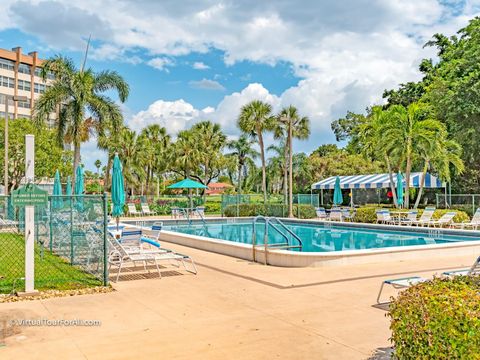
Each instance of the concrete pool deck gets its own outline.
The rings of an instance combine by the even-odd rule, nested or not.
[[[98,327],[17,327],[15,334],[8,334],[0,351],[0,359],[44,359],[52,357],[74,359],[119,359],[142,358],[203,359],[367,359],[376,349],[389,347],[389,322],[384,310],[373,307],[382,280],[411,275],[430,276],[448,269],[469,267],[475,259],[469,256],[458,257],[426,258],[421,261],[395,261],[388,264],[368,264],[318,268],[285,268],[266,266],[235,258],[172,244],[164,245],[192,256],[197,261],[199,275],[174,275],[143,280],[121,282],[112,285],[117,291],[110,293],[0,304],[0,319],[85,319],[100,320],[103,324]]]

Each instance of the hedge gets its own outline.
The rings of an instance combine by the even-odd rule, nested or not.
[[[452,279],[446,279],[436,278],[431,281],[419,284],[401,292],[397,298],[392,302],[388,315],[391,319],[392,342],[394,346],[394,352],[395,358],[402,359],[480,359],[480,277],[459,276]]]
[[[364,223],[376,223],[376,211],[379,207],[363,207],[357,209],[355,214],[354,221]],[[433,219],[438,219],[447,212],[454,211],[458,212],[454,218],[454,222],[461,222],[468,221],[469,217],[467,213],[463,211],[457,210],[442,209],[438,209],[434,211]],[[424,210],[422,209],[418,209],[418,217],[420,217]],[[397,211],[409,211],[404,209],[402,210],[394,210]]]
[[[266,216],[285,217],[288,215],[288,206],[281,204],[238,204],[238,216],[243,217],[250,217],[260,215]],[[316,218],[315,208],[312,205],[304,204],[293,205],[293,213],[297,218],[306,219]],[[230,205],[224,208],[224,215],[227,217],[237,217],[237,205]]]

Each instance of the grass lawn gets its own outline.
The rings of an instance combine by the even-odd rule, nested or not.
[[[51,253],[45,248],[42,258],[40,246],[36,244],[35,249],[35,288],[39,290],[55,289],[62,290],[75,289],[102,285],[102,282],[90,274],[84,272],[78,268],[70,265],[65,260]],[[22,235],[11,233],[0,233],[0,293],[11,293],[15,280],[24,276],[24,259],[25,243]],[[18,279],[15,284],[15,290],[21,290],[24,288],[24,281]]]

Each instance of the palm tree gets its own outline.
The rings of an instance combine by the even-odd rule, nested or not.
[[[199,161],[202,168],[203,166],[203,176],[202,183],[207,186],[212,179],[219,175],[219,170],[223,155],[222,154],[222,150],[226,144],[227,138],[225,134],[223,133],[219,124],[215,124],[209,121],[203,121],[194,125],[191,129],[197,141],[197,145],[201,151],[199,151]]]
[[[100,169],[102,164],[100,160],[98,159],[97,159],[94,164],[97,169],[97,176],[99,179],[100,175]]]
[[[282,123],[283,123],[287,131],[287,137],[289,173],[289,205],[288,216],[293,218],[293,164],[293,138],[302,139],[308,138],[310,131],[310,123],[308,117],[302,117],[300,116],[296,107],[290,105],[290,106],[283,108],[277,116],[277,120]]]
[[[118,142],[113,149],[113,153],[117,153],[122,161],[122,168],[125,181],[125,187],[126,189],[130,188],[132,195],[134,190],[145,178],[145,170],[144,166],[145,161],[144,154],[144,144],[141,138],[140,139],[134,131],[126,127],[124,127],[120,132]]]
[[[266,204],[267,200],[266,177],[266,167],[265,152],[263,136],[264,132],[273,130],[274,126],[274,119],[271,114],[272,110],[272,106],[269,104],[259,100],[255,100],[242,107],[238,120],[238,125],[241,130],[258,140],[262,165],[262,189],[264,197],[264,203]]]
[[[229,155],[237,158],[238,176],[237,194],[241,195],[242,189],[242,173],[249,160],[254,160],[258,156],[258,152],[253,149],[254,141],[249,139],[246,135],[241,135],[238,140],[230,141],[227,145],[229,149],[233,150]]]
[[[117,91],[120,102],[125,102],[129,93],[129,86],[120,75],[114,71],[103,71],[95,74],[91,69],[77,69],[71,59],[59,55],[47,60],[42,67],[41,77],[45,80],[50,73],[54,74],[55,79],[52,83],[36,102],[34,112],[34,119],[38,124],[46,121],[50,114],[58,111],[57,128],[57,135],[60,145],[66,141],[73,143],[74,150],[73,175],[73,185],[75,181],[75,170],[80,162],[80,144],[85,141],[85,134],[92,132],[102,135],[104,122],[110,122],[117,131],[122,124],[123,118],[119,106],[111,99],[102,93],[112,90]]]
[[[280,143],[278,145],[272,144],[266,150],[277,154],[269,159],[270,166],[274,173],[277,173],[278,167],[282,173],[282,187],[284,195],[284,203],[286,204],[288,200],[288,147],[285,139],[281,137],[277,136],[279,130],[275,129],[274,134],[275,138],[280,140]]]
[[[168,146],[170,142],[170,137],[167,133],[166,129],[157,124],[151,124],[141,130],[140,136],[142,143],[145,145],[144,150],[144,156],[146,168],[146,193],[149,194],[150,183],[153,178],[155,170],[158,170],[161,166],[157,165],[163,164],[165,159],[165,150]]]
[[[177,172],[181,171],[182,175],[186,178],[190,177],[191,173],[196,170],[199,162],[199,149],[195,135],[192,131],[188,130],[184,130],[179,132],[177,139],[174,146],[175,146],[174,152],[172,154],[174,157],[175,162],[172,162],[172,171]]]
[[[381,127],[381,134],[383,141],[387,148],[392,149],[403,149],[403,156],[405,163],[405,176],[406,180],[404,204],[407,209],[409,206],[409,201],[410,177],[413,159],[421,147],[425,147],[430,146],[435,142],[438,135],[443,129],[443,124],[439,121],[431,118],[428,109],[417,103],[412,103],[406,108],[400,105],[394,105],[388,110],[389,116],[389,121],[385,121]]]

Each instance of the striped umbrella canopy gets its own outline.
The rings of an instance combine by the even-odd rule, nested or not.
[[[60,174],[58,169],[57,168],[54,179],[53,194],[54,196],[52,202],[52,206],[54,209],[58,209],[63,207],[62,189],[60,179]]]
[[[340,205],[343,203],[342,190],[341,192],[340,182],[340,178],[341,177],[337,176],[335,182],[334,190],[333,203],[335,205]]]
[[[69,198],[72,194],[72,190],[71,177],[69,176],[67,177],[66,192],[66,196],[69,196]]]
[[[124,184],[124,180],[122,170],[122,166],[118,154],[116,154],[113,162],[112,175],[111,195],[113,207],[112,210],[112,216],[117,218],[117,228],[118,230],[119,218],[124,213],[125,197]]]
[[[399,171],[397,174],[397,204],[400,206],[402,206],[404,202],[404,193],[403,178],[401,173]]]

